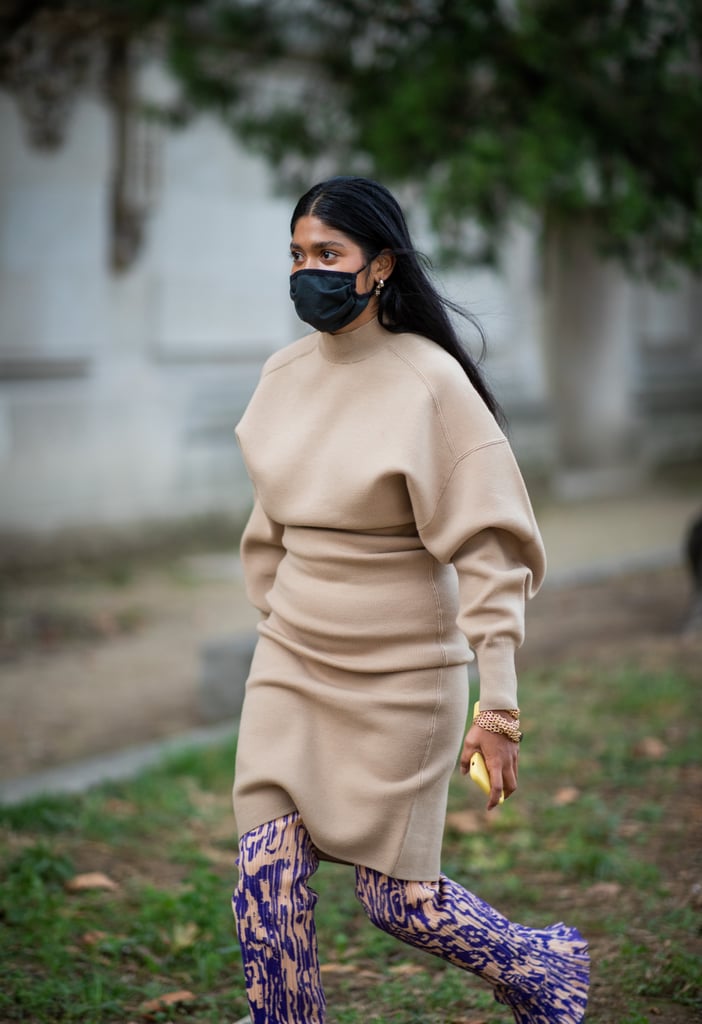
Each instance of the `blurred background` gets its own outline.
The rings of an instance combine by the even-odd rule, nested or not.
[[[268,354],[305,333],[287,296],[289,217],[296,197],[321,177],[340,172],[374,175],[395,190],[444,290],[476,315],[487,335],[486,372],[507,413],[512,441],[539,510],[556,580],[565,583],[632,568],[679,567],[662,589],[671,632],[689,620],[690,567],[683,548],[702,501],[702,14],[694,2],[593,3],[409,0],[237,0],[19,3],[0,2],[0,563],[2,571],[3,774],[9,778],[226,717],[233,709],[220,695],[245,653],[254,620],[242,595],[236,542],[252,498],[233,432]],[[465,341],[479,355],[480,339],[468,332]]]

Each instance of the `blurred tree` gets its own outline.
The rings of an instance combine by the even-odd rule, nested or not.
[[[669,260],[702,269],[702,6],[698,0],[591,0],[582,4],[564,4],[559,0],[256,0],[102,0],[5,3],[0,7],[0,83],[20,94],[37,138],[56,139],[71,95],[94,75],[98,41],[106,62],[123,66],[150,48],[164,52],[183,93],[168,115],[177,124],[195,109],[213,110],[269,158],[285,182],[296,187],[319,170],[358,168],[392,182],[419,182],[448,255],[493,257],[500,232],[521,209],[535,210],[549,224],[586,220],[602,248],[637,269],[654,270]],[[465,229],[467,219],[485,228],[479,236]]]
[[[149,207],[152,174],[142,126],[149,115],[181,125],[195,109],[214,109],[231,121],[231,113],[246,97],[240,81],[264,57],[269,61],[281,53],[275,27],[261,4],[204,2],[187,0],[0,0],[0,86],[14,95],[32,143],[48,151],[61,145],[68,129],[72,107],[79,96],[87,92],[98,93],[107,103],[112,115],[112,149],[110,195],[110,266],[117,272],[130,268],[139,251]],[[182,91],[179,100],[169,109],[150,107],[139,88],[139,71],[150,58],[161,62],[165,54]]]
[[[267,156],[282,181],[294,189],[338,170],[372,174],[392,184],[414,184],[424,200],[447,257],[496,260],[503,231],[523,213],[541,227],[548,297],[545,329],[562,460],[571,465],[625,464],[631,459],[635,417],[626,354],[621,348],[624,288],[601,260],[612,257],[629,272],[657,274],[674,264],[702,271],[702,5],[699,0],[418,0],[114,0],[4,2],[0,9],[0,84],[14,90],[38,139],[57,140],[74,92],[98,77],[115,111],[115,177],[113,215],[124,246],[113,246],[113,266],[128,266],[138,245],[139,213],[120,184],[129,163],[128,116],[137,103],[132,68],[150,49],[164,56],[180,88],[179,99],[159,114],[178,125],[196,110],[214,111],[245,141]]]
[[[493,256],[500,231],[521,207],[538,211],[547,224],[587,220],[603,250],[625,260],[629,267],[653,271],[669,260],[702,269],[702,6],[698,0],[591,0],[583,4],[564,4],[559,0],[383,0],[327,0],[296,6],[298,51],[302,43],[313,68],[300,105],[295,94],[265,112],[255,111],[239,124],[278,165],[293,153],[304,159],[323,152],[339,166],[365,165],[387,181],[422,181],[434,221],[450,253],[464,256],[472,241],[463,228],[468,217],[486,228],[480,239],[483,256]]]

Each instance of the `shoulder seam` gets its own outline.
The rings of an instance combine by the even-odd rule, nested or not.
[[[440,403],[435,391],[427,377],[417,366],[392,344],[388,348],[415,373],[422,381],[430,394],[447,444],[452,455],[456,458],[456,451],[450,436],[448,430]]]
[[[479,451],[498,445],[508,444],[506,437],[501,437],[489,441],[483,442],[475,446],[456,458],[447,477],[445,482],[440,491],[431,514],[427,520],[422,524],[417,526],[418,531],[422,531],[430,525],[435,516],[444,494],[458,466],[464,461]]]
[[[278,365],[272,366],[265,370],[263,376],[266,377],[290,365],[298,360],[306,357],[315,351],[315,346],[311,346],[311,347],[301,352],[291,355]],[[275,358],[274,356],[270,358]]]

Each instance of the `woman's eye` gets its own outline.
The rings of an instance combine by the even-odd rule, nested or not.
[[[302,254],[297,251],[290,251],[289,255],[290,255],[292,262],[299,262],[302,258]]]
[[[322,253],[323,258],[326,260],[334,259],[338,255],[334,252],[329,250],[324,250]]]

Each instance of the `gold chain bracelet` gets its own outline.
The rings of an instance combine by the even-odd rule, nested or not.
[[[519,727],[519,719],[510,722],[494,711],[488,710],[484,711],[480,711],[474,719],[474,723],[487,731],[507,736],[512,742],[519,743],[523,735]],[[514,712],[509,713],[514,717]]]

